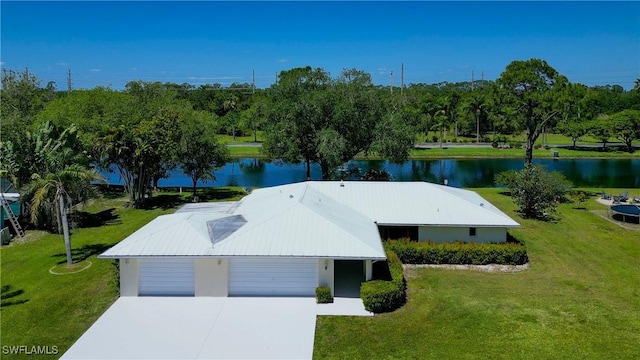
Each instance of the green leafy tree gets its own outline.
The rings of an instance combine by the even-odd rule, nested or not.
[[[319,132],[328,127],[328,116],[331,108],[330,97],[326,96],[331,83],[330,75],[321,68],[313,69],[309,66],[302,68],[296,68],[279,73],[278,82],[271,90],[270,108],[263,146],[263,150],[271,157],[293,162],[301,160],[305,161],[307,179],[310,179],[310,162],[321,162],[317,149]]]
[[[602,114],[589,122],[589,133],[603,143],[602,150],[606,152],[606,145],[612,135],[612,125],[611,120],[609,116],[605,114]]]
[[[47,213],[53,213],[59,225],[59,230],[63,235],[66,253],[67,265],[72,265],[73,261],[72,257],[69,225],[67,217],[68,207],[78,202],[85,201],[90,198],[97,196],[97,192],[91,184],[92,181],[103,181],[103,179],[94,171],[77,164],[67,166],[59,171],[48,173],[44,176],[35,173],[31,181],[26,187],[25,192],[26,197],[30,199],[30,206],[31,222],[38,223],[40,214]]]
[[[0,166],[6,175],[11,178],[14,185],[20,188],[29,182],[33,174],[39,174],[43,176],[48,173],[56,171],[67,165],[75,163],[88,164],[83,148],[77,134],[77,129],[73,124],[66,128],[57,127],[48,122],[44,122],[32,131],[24,130],[16,134],[15,140],[0,141],[0,146],[3,150],[0,154]]]
[[[258,99],[253,103],[251,107],[241,113],[242,125],[248,129],[253,133],[254,137],[254,142],[257,142],[257,132],[262,129],[265,123],[266,114],[267,110],[267,105],[264,99]]]
[[[212,120],[212,115],[202,112],[194,112],[194,114],[182,124],[182,138],[178,155],[180,168],[183,173],[191,178],[193,185],[193,196],[196,196],[198,180],[215,180],[214,171],[225,164],[229,159],[229,149],[223,144],[218,143],[215,133],[210,124]]]
[[[236,129],[237,115],[235,111],[238,105],[238,96],[232,95],[223,102],[223,108],[225,112],[225,116],[231,124],[232,128],[232,134],[234,143],[236,140]]]
[[[584,136],[589,133],[589,128],[587,124],[576,119],[569,120],[564,120],[559,123],[556,128],[560,133],[566,136],[571,138],[572,142],[572,148],[575,149],[576,147],[576,142],[580,140]]]
[[[628,152],[632,154],[635,150],[632,143],[635,140],[640,139],[640,110],[624,110],[610,116],[611,132],[620,140],[625,143]]]
[[[402,117],[395,106],[386,110],[392,112],[387,115],[383,105],[387,100],[381,96],[381,92],[372,84],[370,75],[357,69],[348,69],[343,71],[338,78],[332,80],[324,70],[305,67],[282,72],[279,77],[278,84],[271,89],[272,95],[270,104],[269,123],[265,131],[264,151],[272,157],[291,161],[304,160],[307,168],[307,178],[310,178],[310,162],[317,162],[321,167],[323,179],[329,179],[333,168],[351,159],[358,153],[368,154],[374,151],[385,157],[396,159],[407,158],[408,148],[389,146],[389,139],[399,134],[395,132],[382,134],[380,130],[389,128],[388,122]],[[406,136],[410,137],[412,146],[415,129],[411,129]],[[403,137],[396,142],[406,144]]]
[[[127,84],[126,92],[134,98],[130,104],[131,108],[126,109],[124,116],[112,124],[104,131],[100,135],[96,142],[101,154],[101,163],[107,168],[114,166],[117,170],[129,194],[130,204],[136,207],[142,206],[146,199],[147,190],[151,185],[155,185],[160,178],[164,177],[169,169],[175,168],[178,159],[177,154],[181,137],[181,124],[184,120],[184,114],[192,110],[189,103],[181,100],[176,100],[174,91],[165,89],[160,83],[131,82]]]
[[[507,186],[515,203],[519,208],[519,213],[525,218],[544,220],[552,219],[557,209],[557,204],[565,199],[567,194],[572,189],[572,185],[560,172],[547,172],[543,167],[536,165],[530,165],[519,171],[509,171],[501,173],[496,176],[496,183]]]
[[[526,135],[525,148],[525,165],[530,166],[533,156],[533,150],[535,142],[549,122],[560,114],[560,109],[556,101],[558,95],[568,82],[566,78],[560,74],[543,60],[537,59],[532,59],[524,61],[514,61],[509,64],[496,82],[505,94],[506,104],[513,110],[520,129],[524,130]]]
[[[0,122],[2,125],[2,141],[11,141],[15,144],[21,141],[25,130],[30,128],[34,121],[36,114],[45,106],[47,102],[55,98],[55,83],[49,82],[45,88],[40,87],[41,81],[32,73],[27,70],[20,72],[2,69],[1,80],[2,86],[0,90]]]

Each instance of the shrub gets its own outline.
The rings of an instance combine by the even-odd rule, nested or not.
[[[560,172],[547,172],[543,167],[536,165],[530,165],[519,171],[512,170],[497,174],[495,178],[495,183],[504,185],[508,187],[515,204],[519,207],[519,213],[525,218],[530,218],[544,220],[552,219],[557,207],[557,203],[565,201],[566,195],[572,188],[572,184]]]
[[[333,297],[331,293],[331,289],[327,286],[318,286],[315,291],[316,295],[316,299],[318,304],[334,303],[333,302]]]
[[[521,141],[512,140],[508,142],[510,143],[509,144],[510,148],[518,148],[516,149],[522,148],[523,144]]]
[[[438,142],[439,138],[437,135],[433,135],[432,138],[432,142]]]
[[[374,280],[362,283],[360,291],[360,295],[366,310],[377,313],[391,312],[403,305],[406,301],[406,283],[403,273],[402,263],[396,254],[391,251],[386,251],[388,268],[391,276],[391,281],[379,280]]]
[[[528,262],[528,258],[526,250],[524,246],[514,242],[498,244],[492,243],[465,243],[461,242],[449,243],[417,242],[405,239],[389,241],[385,242],[386,248],[396,253],[402,263],[411,264],[458,264],[481,265],[493,264],[514,265],[521,265]]]

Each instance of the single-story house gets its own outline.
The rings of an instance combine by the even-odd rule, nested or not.
[[[386,259],[382,243],[383,238],[407,237],[417,241],[447,242],[460,240],[470,242],[505,242],[508,229],[520,225],[475,192],[424,182],[320,182],[310,181],[255,190],[238,202],[204,203],[189,204],[172,214],[160,216],[99,256],[103,258],[119,259],[121,296],[152,296],[156,295],[205,296],[314,296],[316,286],[328,285],[336,297],[357,293],[361,282],[372,278],[372,263]]]

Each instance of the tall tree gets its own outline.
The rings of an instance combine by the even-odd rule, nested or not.
[[[77,164],[66,166],[66,167],[58,171],[49,173],[44,176],[38,174],[34,174],[32,182],[27,185],[25,192],[27,197],[31,198],[30,205],[30,209],[31,219],[33,223],[37,223],[39,214],[51,212],[49,213],[54,213],[63,235],[66,253],[67,265],[72,265],[73,261],[72,257],[69,225],[67,217],[67,210],[70,205],[77,201],[83,201],[95,196],[97,193],[95,189],[91,184],[92,181],[103,181],[102,177],[94,171]]]
[[[627,151],[632,154],[635,150],[632,143],[635,140],[640,139],[640,110],[624,110],[610,116],[611,130],[613,134],[627,146]]]
[[[174,168],[177,162],[177,151],[180,143],[181,133],[180,125],[184,118],[184,112],[192,110],[189,103],[175,99],[175,94],[171,90],[167,90],[159,83],[132,82],[127,84],[127,93],[133,96],[134,100],[124,116],[105,130],[97,140],[102,156],[102,162],[106,167],[115,166],[129,194],[130,202],[134,207],[140,207],[144,202],[148,187],[157,182],[161,177],[166,176],[167,170]]]
[[[230,95],[223,103],[223,108],[225,112],[225,116],[231,123],[232,127],[232,131],[233,141],[236,142],[236,124],[237,120],[236,119],[237,115],[235,111],[238,105],[238,97],[234,95]]]
[[[572,148],[576,150],[576,142],[590,131],[587,123],[583,121],[579,121],[578,119],[567,119],[559,122],[556,128],[560,133],[566,136],[571,138],[572,142]]]
[[[214,171],[225,164],[229,159],[229,149],[223,144],[218,143],[216,136],[210,123],[212,122],[212,113],[194,112],[182,125],[182,136],[178,155],[180,167],[182,172],[191,178],[193,185],[193,196],[196,197],[197,187],[198,180],[215,180]]]
[[[603,145],[602,150],[606,152],[606,145],[612,135],[612,125],[611,121],[610,116],[605,114],[601,114],[594,119],[589,122],[589,133],[600,141]]]
[[[368,154],[374,151],[385,157],[396,159],[406,158],[409,147],[389,146],[389,141],[393,136],[399,144],[407,144],[403,139],[396,138],[397,132],[382,133],[382,129],[387,129],[385,109],[383,105],[384,99],[378,89],[372,85],[371,78],[368,73],[355,69],[346,69],[333,81],[325,70],[306,67],[294,69],[280,73],[278,84],[272,88],[271,108],[263,149],[272,157],[293,161],[301,159],[306,162],[308,180],[310,176],[310,162],[317,162],[321,167],[323,179],[329,179],[335,167],[351,159],[358,153]],[[408,131],[413,143],[415,128]]]
[[[532,162],[534,144],[544,129],[554,118],[560,114],[560,110],[555,101],[560,91],[565,87],[568,82],[566,78],[560,74],[543,60],[539,59],[532,59],[524,61],[514,61],[509,64],[496,82],[504,93],[506,97],[507,104],[514,110],[517,115],[516,119],[526,135],[525,150],[525,163],[528,167]]]
[[[479,143],[480,141],[480,119],[486,117],[487,111],[487,106],[485,98],[482,94],[475,93],[477,94],[471,94],[464,104],[464,110],[468,113],[472,114],[475,118],[476,132],[476,142]]]
[[[263,150],[273,158],[280,158],[286,161],[297,161],[301,158],[306,164],[306,178],[310,180],[310,163],[320,161],[317,152],[318,135],[320,130],[326,127],[327,118],[324,111],[330,108],[326,103],[329,98],[321,96],[326,94],[331,82],[330,75],[321,68],[313,69],[309,66],[302,68],[296,68],[281,72],[278,77],[278,83],[271,88],[272,95],[270,104],[271,110],[268,114],[269,123],[265,132],[265,140],[263,144]]]

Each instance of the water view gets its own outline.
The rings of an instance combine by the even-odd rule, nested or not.
[[[370,169],[385,170],[391,174],[394,181],[425,181],[443,184],[446,179],[450,186],[461,187],[495,187],[494,178],[495,174],[507,170],[520,170],[523,166],[523,159],[444,159],[440,160],[410,160],[399,165],[379,160],[369,160],[351,161],[346,167],[356,167],[365,172]],[[536,159],[533,163],[544,165],[548,170],[561,172],[578,187],[640,188],[640,159]],[[303,181],[305,180],[305,167],[303,163],[293,163],[271,162],[254,158],[244,158],[234,160],[215,172],[216,181],[199,182],[197,186],[231,186],[264,187]],[[163,187],[176,186],[191,187],[192,180],[177,170],[171,172],[169,178],[160,180],[159,186]],[[121,184],[118,173],[103,173],[110,184]],[[312,180],[321,180],[321,171],[319,165],[312,164],[311,172]]]

